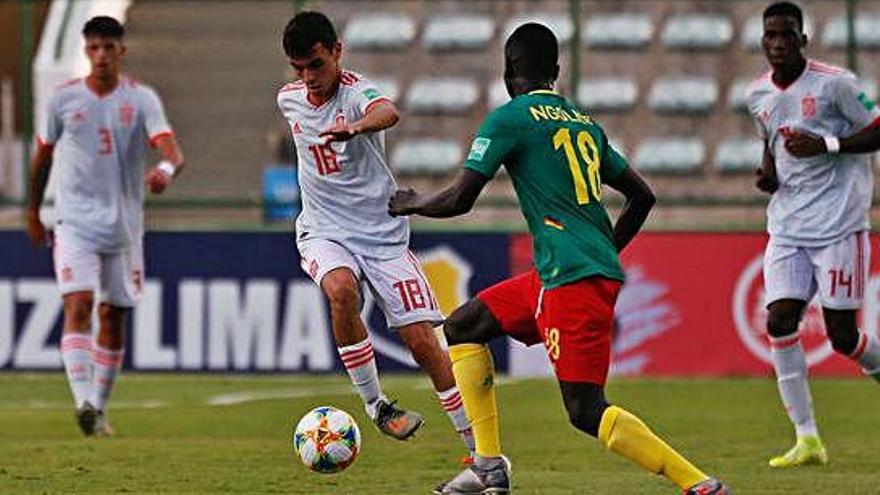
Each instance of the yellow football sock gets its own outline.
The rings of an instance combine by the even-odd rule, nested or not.
[[[449,351],[453,373],[464,404],[466,414],[471,424],[475,440],[477,454],[486,457],[495,457],[501,455],[499,426],[494,386],[494,364],[488,346],[479,344],[461,344],[450,346]]]
[[[610,405],[603,414],[599,429],[598,439],[612,451],[635,462],[647,470],[665,476],[681,488],[686,489],[708,478],[705,474],[698,469],[656,435],[638,418],[620,407]]]

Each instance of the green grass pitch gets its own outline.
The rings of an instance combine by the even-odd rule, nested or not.
[[[41,374],[0,373],[0,493],[7,494],[145,494],[149,493],[186,494],[427,494],[436,483],[457,472],[464,451],[422,376],[385,376],[385,392],[426,416],[427,424],[415,439],[403,444],[381,436],[365,418],[362,408],[343,376],[244,376],[145,374],[122,375],[115,394],[111,416],[118,435],[112,438],[83,438],[75,427],[69,395],[61,372]],[[868,380],[812,380],[818,418],[831,459],[829,467],[774,471],[765,466],[768,457],[788,447],[793,437],[777,397],[773,380],[767,379],[701,379],[697,380],[615,379],[608,386],[609,399],[632,410],[703,469],[728,481],[738,495],[829,494],[866,495],[880,493],[880,387]],[[498,390],[502,421],[502,442],[514,465],[514,494],[677,494],[674,486],[607,452],[591,438],[575,431],[566,421],[555,383],[549,380],[502,380]],[[339,475],[312,474],[293,457],[289,441],[292,427],[303,413],[316,405],[333,405],[351,412],[362,428],[363,450],[355,465]]]

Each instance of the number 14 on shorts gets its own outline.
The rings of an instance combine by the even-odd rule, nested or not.
[[[844,269],[829,269],[828,271],[830,283],[830,291],[831,297],[843,296],[844,290],[847,298],[853,298],[853,275],[851,271],[847,274]],[[841,294],[837,294],[839,290]]]

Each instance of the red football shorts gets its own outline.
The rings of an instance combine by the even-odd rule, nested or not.
[[[567,382],[584,382],[605,386],[610,362],[610,351],[614,317],[614,307],[622,282],[600,277],[591,277],[548,290],[542,290],[542,285],[537,271],[533,270],[501,282],[480,292],[477,296],[491,311],[507,335],[527,345],[543,342],[558,379]]]

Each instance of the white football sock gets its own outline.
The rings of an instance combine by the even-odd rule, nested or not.
[[[350,377],[354,387],[364,402],[367,413],[371,419],[375,419],[378,400],[385,400],[385,396],[382,394],[372,344],[369,338],[358,343],[338,348],[342,361]]]
[[[778,338],[770,337],[771,347],[771,356],[776,374],[779,393],[788,415],[795,428],[798,437],[807,436],[818,436],[818,430],[815,420],[812,403],[812,398],[807,380],[808,376],[808,369],[805,355],[798,334]]]
[[[475,441],[472,428],[466,415],[461,396],[456,386],[442,392],[438,391],[436,392],[443,408],[446,412],[456,431],[461,438],[469,452],[473,453],[475,450]]]
[[[96,409],[103,411],[111,393],[116,379],[122,366],[123,360],[124,350],[112,350],[101,347],[95,342],[93,350],[94,371],[91,400]]]
[[[60,344],[61,355],[68,382],[77,408],[81,407],[85,401],[90,399],[92,375],[92,338],[89,330],[84,333],[63,333]]]
[[[865,373],[877,377],[880,372],[880,344],[878,344],[876,337],[869,335],[866,331],[861,331],[859,337],[858,343],[855,350],[849,356],[861,365]]]

